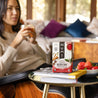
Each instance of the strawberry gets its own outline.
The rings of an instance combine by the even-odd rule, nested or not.
[[[93,67],[91,62],[90,61],[86,61],[85,65],[83,66],[86,68],[90,70],[91,68],[92,70],[92,66]]]
[[[92,70],[98,69],[98,66],[94,66],[93,68],[92,66]]]
[[[77,66],[77,68],[78,70],[86,68],[84,67],[85,63],[86,62],[79,62]]]

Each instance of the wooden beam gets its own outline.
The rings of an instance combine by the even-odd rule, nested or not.
[[[90,21],[94,18],[92,17],[96,17],[97,7],[97,0],[91,0],[91,4],[90,15]]]
[[[67,4],[66,1],[68,0],[65,0],[64,4],[65,2],[65,12],[64,10],[65,16],[65,22],[66,20],[66,8]]]
[[[66,11],[65,6],[66,8],[66,0],[56,0],[56,20],[59,21],[65,21]]]
[[[32,19],[32,0],[27,0],[27,19]]]

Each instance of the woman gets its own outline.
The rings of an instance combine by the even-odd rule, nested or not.
[[[20,10],[20,6],[18,0],[0,0],[0,77],[4,76],[8,74],[10,74],[22,72],[29,70],[34,70],[44,66],[44,65],[48,66],[49,65],[45,64],[45,58],[46,60],[45,54],[42,50],[38,45],[36,41],[36,33],[31,31],[32,29],[33,28],[28,27],[21,29],[20,28],[20,17],[21,13]],[[4,97],[5,95],[5,98],[13,98],[13,97],[15,93],[15,87],[12,83],[11,85],[3,86],[1,87],[0,85],[0,98]],[[31,85],[33,85],[30,81],[28,82],[27,80],[27,83],[25,82],[28,87]],[[16,93],[17,93],[16,95],[19,95],[21,90],[18,89]],[[34,37],[30,37],[29,34],[29,33],[32,32],[33,36]],[[29,94],[34,86],[30,89],[31,90],[25,93]],[[16,89],[18,85],[19,86],[17,83],[16,85]],[[18,84],[23,84],[22,82]],[[69,90],[67,93],[69,94]],[[17,98],[16,96],[14,97]],[[22,85],[21,87],[23,87]],[[63,89],[62,87],[61,89]],[[9,92],[10,90],[10,94]],[[24,88],[23,89],[24,91]]]
[[[31,31],[33,29],[30,27],[28,27],[20,29],[20,14],[21,16],[20,6],[18,0],[0,0],[0,77],[11,74],[22,72],[29,70],[33,70],[37,69],[41,67],[48,66],[48,64],[45,64],[46,58],[46,56],[44,52],[39,46],[37,43],[36,38],[36,33]],[[4,96],[8,98],[12,98],[14,94],[10,94],[9,96],[11,97],[8,97],[8,90],[5,90],[9,88],[11,89],[9,90],[13,92],[11,93],[16,93],[14,92],[15,90],[14,85],[11,84],[11,85],[1,87],[0,85],[0,98],[2,98],[1,96]],[[32,34],[32,36],[29,35],[30,32],[32,32]],[[16,86],[17,88],[17,83]],[[51,66],[50,64],[49,66]],[[27,83],[28,85],[28,82]],[[32,86],[32,83],[31,84]],[[5,95],[2,95],[3,94]]]
[[[33,37],[30,37],[29,35],[29,31],[30,33],[32,28],[29,27],[25,28],[24,28],[20,30],[20,24],[19,26],[20,16],[20,8],[18,0],[0,0],[0,76],[5,76],[3,75],[9,74],[16,73],[29,70],[31,69],[35,69],[41,65],[41,64],[45,63],[45,59],[46,59],[44,51],[39,47],[36,41],[36,33],[32,31]],[[29,38],[27,41],[27,37]]]

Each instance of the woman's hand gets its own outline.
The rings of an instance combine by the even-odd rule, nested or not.
[[[33,30],[31,29],[33,28],[27,27],[26,28],[22,28],[17,34],[15,38],[11,44],[10,47],[11,45],[14,49],[15,48],[24,40],[28,40],[32,43],[35,41],[36,37],[36,33],[31,31]],[[31,35],[30,37],[31,34],[32,32],[32,37]]]
[[[30,43],[36,44],[37,43],[36,40],[36,34],[33,30],[31,37],[30,35],[29,38]]]

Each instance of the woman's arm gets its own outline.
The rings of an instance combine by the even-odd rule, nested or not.
[[[17,52],[17,50],[16,49],[9,46],[5,52],[4,55],[2,51],[3,51],[1,45],[0,47],[0,76],[4,76],[4,74],[6,74],[10,67]]]
[[[42,49],[38,44],[36,40],[36,32],[32,32],[32,37],[29,37],[29,41],[31,44],[36,53],[43,58],[43,60],[47,61],[46,60],[46,55],[44,51]]]
[[[29,32],[31,32],[30,29],[30,27],[25,27],[27,28],[22,28],[17,34],[13,41],[10,45],[11,47],[16,48],[20,45],[22,41],[27,39],[28,36],[29,38]]]
[[[36,44],[32,44],[33,49],[35,50],[37,54],[41,56],[43,59],[44,60],[46,61],[46,54],[38,44],[37,42]]]

